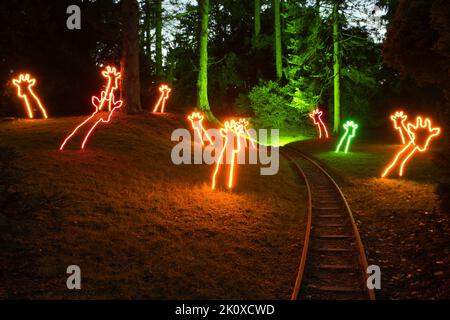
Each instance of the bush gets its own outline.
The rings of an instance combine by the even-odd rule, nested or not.
[[[302,109],[294,106],[298,103],[298,99],[293,98],[291,92],[293,91],[287,86],[280,86],[277,82],[269,81],[254,87],[250,92],[248,96],[250,107],[255,116],[254,122],[258,127],[273,128],[284,128],[294,126],[298,126],[301,121]],[[238,104],[246,99],[241,98],[238,102]]]

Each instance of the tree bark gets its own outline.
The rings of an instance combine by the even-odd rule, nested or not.
[[[340,37],[339,20],[339,0],[334,0],[333,3],[333,59],[334,83],[334,122],[333,133],[339,133],[341,120],[340,97],[340,46],[339,41]]]
[[[256,39],[259,35],[261,30],[261,16],[260,18],[261,12],[261,5],[260,0],[255,0],[254,3],[254,35]]]
[[[282,61],[282,52],[281,31],[281,25],[280,4],[280,0],[274,0],[274,4],[275,26],[275,52],[276,72],[277,78],[280,80],[282,77],[283,68]]]
[[[199,109],[203,111],[207,115],[208,120],[212,121],[217,122],[217,120],[211,111],[209,103],[208,94],[208,40],[209,26],[208,28],[209,20],[209,10],[210,4],[209,0],[198,0],[198,4],[201,18],[200,25],[199,62],[199,69],[197,86],[198,92],[198,105]]]
[[[140,90],[139,61],[139,35],[138,31],[139,21],[139,9],[137,0],[122,0],[122,47],[121,68],[123,88],[123,97],[125,108],[128,113],[137,113],[142,111],[141,104]]]
[[[156,53],[156,73],[159,79],[162,75],[163,70],[162,49],[162,25],[163,27],[162,16],[163,11],[162,4],[162,0],[156,0],[156,22],[155,35],[156,41],[155,45]]]
[[[151,60],[151,14],[150,14],[152,9],[151,0],[145,0],[145,19],[144,24],[145,32],[144,30],[145,36],[145,41],[144,41],[146,49],[145,52],[147,59]]]

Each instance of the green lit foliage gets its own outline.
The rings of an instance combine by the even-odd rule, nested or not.
[[[328,86],[329,88],[332,80],[332,71],[330,63],[332,58],[329,50],[330,40],[330,36],[318,13],[317,8],[294,2],[288,2],[286,5],[286,34],[288,45],[288,54],[287,65],[285,72],[290,85],[293,89],[292,96],[298,101],[295,97],[301,93],[303,97],[307,99],[312,108],[325,102]]]
[[[328,119],[332,119],[334,107],[333,42],[333,30],[332,1],[318,1],[313,4],[303,1],[287,1],[286,6],[286,36],[288,43],[288,57],[285,73],[290,85],[293,89],[292,97],[298,89],[304,98],[300,101],[305,101],[312,106],[311,109],[318,105],[329,105]],[[342,2],[342,8],[339,12],[340,87],[339,93],[340,101],[341,117],[351,117],[369,123],[375,119],[372,112],[380,81],[379,77],[381,66],[381,44],[375,43],[365,25],[350,24],[349,9],[356,5],[356,1]]]
[[[311,92],[305,91],[301,91],[298,87],[294,88],[291,88],[291,86],[287,86],[287,91],[288,89],[291,97],[291,100],[289,104],[290,107],[298,110],[305,114],[312,110],[317,104],[317,97],[311,94]]]
[[[374,120],[372,107],[373,99],[378,92],[378,84],[376,79],[369,66],[362,66],[359,68],[348,66],[341,70],[342,79],[342,96],[341,98],[344,102],[345,107],[344,112],[346,116],[356,118],[366,122],[370,122]]]
[[[208,98],[213,112],[220,118],[238,112],[270,127],[285,126],[297,121],[296,126],[309,124],[308,112],[321,105],[325,112],[325,120],[329,125],[334,116],[333,38],[332,0],[313,1],[309,0],[281,0],[281,26],[283,70],[283,77],[277,84],[269,82],[278,80],[274,56],[275,46],[273,0],[250,1],[219,0],[210,1],[208,55]],[[341,117],[363,121],[367,126],[378,118],[373,116],[374,101],[380,87],[381,44],[374,42],[364,21],[360,25],[348,22],[354,8],[360,0],[342,1],[342,8],[339,12],[340,88]],[[166,64],[175,89],[172,103],[182,108],[195,106],[195,85],[198,73],[199,17],[197,6],[185,2],[175,17],[176,23],[172,33],[173,40],[169,40]],[[376,0],[366,0],[367,8],[371,8]],[[255,16],[259,13],[261,22],[255,24]]]
[[[254,87],[248,95],[250,106],[256,118],[255,121],[258,126],[269,128],[283,128],[298,124],[301,116],[300,108],[295,109],[291,107],[292,98],[289,94],[289,87],[285,86],[280,86],[277,82],[269,81],[260,83],[260,85]]]
[[[290,1],[284,3],[283,17],[286,24],[284,31],[284,39],[289,53],[284,73],[287,81],[283,84],[271,81],[263,81],[252,89],[248,96],[250,106],[259,124],[268,127],[275,127],[282,128],[301,125],[307,123],[307,114],[320,103],[320,87],[324,87],[320,80],[324,77],[319,75],[326,72],[326,64],[320,59],[315,60],[312,58],[320,56],[316,52],[320,50],[321,44],[316,41],[318,32],[311,32],[310,25],[314,26],[315,13],[311,10],[304,10],[304,6],[298,2]],[[313,39],[305,41],[305,36],[311,33]],[[312,44],[317,44],[316,48]]]
[[[373,112],[374,99],[378,93],[380,82],[380,71],[382,64],[381,44],[372,42],[367,29],[355,27],[347,28],[342,31],[345,38],[341,43],[342,53],[341,82],[341,102],[343,110],[343,116],[348,117],[356,118],[367,123],[373,122],[375,118]]]

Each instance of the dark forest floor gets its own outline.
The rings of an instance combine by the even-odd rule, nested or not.
[[[357,221],[370,264],[380,265],[382,276],[382,289],[376,292],[378,299],[450,299],[450,218],[448,186],[450,182],[449,175],[449,164],[445,162],[444,149],[437,140],[432,142],[430,153],[421,154],[410,160],[403,178],[398,178],[393,175],[388,179],[380,179],[382,170],[400,146],[391,144],[382,144],[364,141],[356,142],[348,155],[334,153],[336,140],[324,141],[311,140],[296,143],[295,146],[309,153],[321,161],[329,170],[343,189]]]
[[[85,151],[74,150],[79,141],[75,139],[64,153],[57,149],[64,136],[85,118],[78,117],[43,120],[22,120],[0,123],[0,145],[4,156],[13,149],[20,155],[9,164],[10,168],[2,168],[3,183],[12,182],[8,192],[0,197],[0,298],[53,299],[90,299],[95,298],[118,299],[289,299],[294,283],[304,236],[305,191],[285,160],[281,159],[280,173],[275,176],[259,176],[259,166],[239,166],[237,188],[233,191],[210,191],[210,178],[212,167],[204,165],[190,166],[174,166],[169,158],[173,143],[169,139],[174,128],[189,128],[189,124],[177,116],[127,116],[122,114],[106,127],[98,127]],[[81,266],[82,291],[69,291],[66,287],[66,267],[73,264]]]

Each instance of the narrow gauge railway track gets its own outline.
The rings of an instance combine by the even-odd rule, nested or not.
[[[291,300],[303,299],[338,300],[375,300],[374,291],[367,288],[366,282],[367,260],[358,229],[349,206],[342,191],[332,177],[315,161],[298,150],[291,147],[282,147],[281,154],[293,164],[293,168],[305,182],[308,195],[308,214],[304,245],[300,261],[300,265]]]

